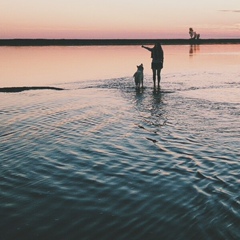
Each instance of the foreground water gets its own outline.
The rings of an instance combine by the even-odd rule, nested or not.
[[[210,239],[240,239],[240,233],[240,141],[239,102],[240,76],[236,66],[239,62],[239,53],[224,50],[218,52],[206,54],[203,49],[202,59],[221,59],[209,65],[205,63],[195,65],[191,62],[180,63],[180,67],[163,71],[161,89],[153,89],[150,75],[146,67],[145,88],[139,91],[135,89],[131,75],[118,78],[100,78],[95,80],[63,81],[53,86],[64,87],[64,91],[38,90],[18,93],[1,93],[0,111],[1,117],[0,134],[0,198],[1,202],[0,239],[7,239]],[[166,58],[176,58],[185,56],[182,51],[174,55],[166,53]],[[225,64],[221,63],[223,57],[228,60]],[[186,70],[189,64],[193,68]]]

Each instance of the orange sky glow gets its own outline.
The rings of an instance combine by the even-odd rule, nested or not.
[[[206,0],[198,1],[182,0],[184,1],[172,0],[167,1],[149,0],[145,1],[127,0],[116,1],[112,0],[91,0],[87,1],[67,0],[54,0],[50,1],[42,0],[37,2],[30,0],[4,0],[0,4],[1,13],[0,16],[0,38],[63,38],[67,39],[76,38],[82,39],[87,38],[95,39],[128,38],[189,38],[188,29],[190,26],[197,32],[201,34],[201,38],[240,38],[240,0]]]

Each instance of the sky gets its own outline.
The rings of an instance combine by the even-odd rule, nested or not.
[[[1,0],[0,5],[0,39],[13,38],[42,38],[57,39],[61,38],[68,39],[122,39],[147,38],[152,39],[185,38],[189,38],[188,27],[192,27],[196,32],[201,34],[201,38],[240,38],[240,0],[202,0],[200,1],[188,0],[121,0],[117,1],[113,0]]]

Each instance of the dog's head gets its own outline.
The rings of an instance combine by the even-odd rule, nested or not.
[[[137,69],[140,71],[143,71],[144,67],[143,68],[143,64],[139,64],[141,65],[137,65]]]

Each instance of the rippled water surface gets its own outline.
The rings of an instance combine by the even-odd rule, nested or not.
[[[165,53],[165,65],[162,75],[161,89],[153,89],[151,77],[149,53],[137,47],[38,48],[0,48],[0,52],[5,53],[4,70],[0,69],[2,87],[47,85],[65,88],[63,91],[43,90],[26,91],[18,93],[0,93],[0,215],[0,239],[171,239],[240,239],[240,108],[240,75],[239,70],[240,58],[239,45],[222,45],[218,46],[163,46]],[[145,87],[141,90],[135,89],[132,77],[137,65],[143,61],[145,68]],[[37,53],[41,60],[31,61],[27,68],[23,63]],[[84,55],[87,59],[82,72],[77,65],[77,55],[83,64]],[[99,53],[97,60],[88,60],[85,50],[92,59],[91,52]],[[44,67],[44,62],[50,55],[51,62]],[[109,60],[114,51],[116,62]],[[21,62],[17,57],[24,55],[25,61]],[[10,73],[10,69],[13,65],[16,72]],[[59,57],[65,53],[67,61]],[[106,72],[111,62],[111,66],[107,77]]]

